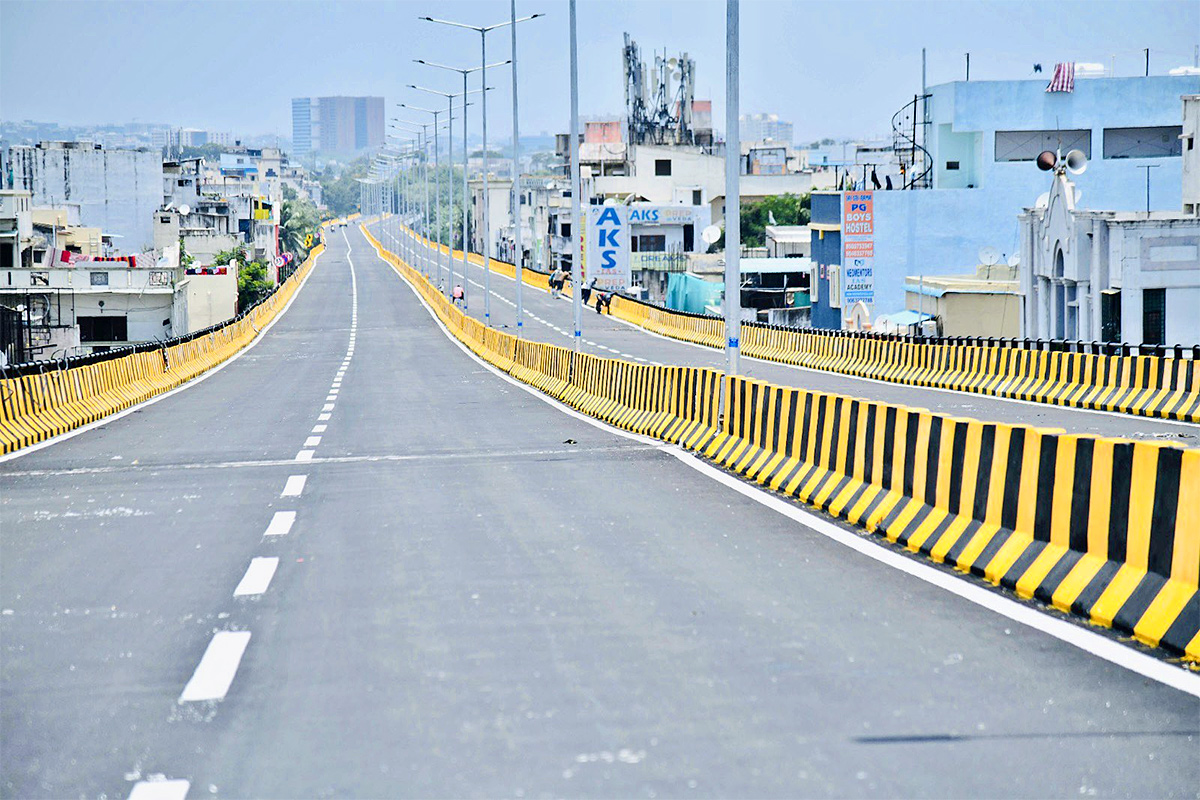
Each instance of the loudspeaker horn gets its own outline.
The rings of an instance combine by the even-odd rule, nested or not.
[[[1080,149],[1073,149],[1067,153],[1065,161],[1066,169],[1072,173],[1077,175],[1085,172],[1087,168],[1087,159],[1085,154]]]

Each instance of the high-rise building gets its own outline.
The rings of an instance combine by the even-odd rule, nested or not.
[[[293,141],[294,156],[301,157],[313,152],[345,154],[383,146],[385,133],[384,114],[384,99],[380,97],[323,97],[319,98],[296,98],[292,99]]]
[[[793,140],[793,127],[792,123],[780,120],[777,114],[757,114],[743,115],[739,118],[740,122],[740,137],[743,142],[760,142],[771,141],[791,144]]]

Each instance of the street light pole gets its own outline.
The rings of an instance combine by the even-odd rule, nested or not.
[[[477,31],[481,38],[481,86],[485,87],[482,100],[483,175],[482,220],[482,252],[484,263],[484,310],[485,324],[490,325],[490,264],[491,250],[490,231],[489,160],[487,134],[486,71],[488,67],[486,53],[486,34],[507,25],[515,27],[517,23],[533,19],[542,15],[536,14],[520,19],[515,18],[515,0],[514,1],[512,20],[489,26],[475,26],[426,16],[421,18],[426,21]],[[464,168],[464,277],[466,273],[467,249],[466,242],[466,194],[467,176]],[[468,159],[465,144],[466,138],[466,127],[464,119],[464,165],[468,164]],[[464,94],[466,90],[466,72],[463,72],[464,84]],[[510,60],[490,66],[499,66],[512,62]],[[514,35],[514,59],[515,57],[515,33]],[[514,114],[514,130],[516,122]]]
[[[727,0],[727,52],[725,202],[725,295],[724,303],[728,375],[737,375],[739,368],[741,307],[740,288],[740,174],[739,87],[739,0]]]
[[[577,27],[576,0],[569,0],[570,99],[570,128],[568,150],[571,160],[572,214],[571,237],[571,258],[573,290],[573,346],[576,351],[581,350],[582,324],[582,308],[583,262],[580,244],[581,240],[581,204],[580,200],[581,182],[580,164],[578,143],[579,135]]]
[[[467,142],[467,96],[478,91],[486,96],[486,91],[491,89],[482,83],[480,90],[467,91],[467,78],[470,73],[483,69],[485,67],[457,68],[417,59],[415,63],[460,73],[463,78],[463,108],[462,112],[463,122],[463,157],[464,161],[462,195],[463,210],[462,233],[462,267],[464,301],[467,295],[467,287],[469,283],[467,225],[468,172],[469,156]],[[454,96],[410,84],[410,87],[436,94],[443,94],[452,100]],[[487,290],[487,272],[485,272],[485,307],[490,307],[490,294]],[[451,174],[453,169],[452,146],[452,134],[451,138]],[[490,66],[500,66],[509,62],[505,61]],[[454,281],[451,268],[451,283]],[[451,210],[452,208],[452,188],[451,190]]]
[[[518,118],[517,46],[516,29],[516,0],[510,0],[511,15],[510,26],[511,40],[512,116],[512,140],[513,148],[512,191],[510,201],[514,234],[514,262],[516,286],[516,320],[517,336],[521,337],[523,330],[523,258],[519,180],[520,172]]]

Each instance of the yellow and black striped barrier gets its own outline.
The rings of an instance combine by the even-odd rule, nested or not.
[[[1166,355],[1117,355],[1031,348],[998,342],[989,344],[938,341],[918,343],[892,337],[781,328],[749,323],[742,326],[741,345],[743,355],[804,367],[893,382],[976,393],[1051,404],[1200,423],[1200,360]],[[719,349],[726,343],[722,318],[676,311],[615,295],[608,311],[613,316],[660,335]],[[528,269],[523,270],[524,283],[548,291],[546,274]],[[491,270],[515,279],[514,265],[491,258]],[[406,228],[419,241],[444,253],[448,250]],[[483,257],[470,252],[470,262],[482,267]],[[462,259],[462,251],[454,250],[451,257]]]
[[[482,358],[579,410],[623,428],[679,444],[769,488],[876,533],[908,549],[1097,624],[1126,632],[1145,644],[1200,659],[1200,451],[1163,444],[1066,434],[1062,431],[957,418],[893,404],[781,386],[697,368],[646,365],[588,355],[554,345],[525,341],[483,325],[450,304],[420,273],[383,248],[364,228],[379,253],[420,293],[449,330]]]
[[[179,386],[231,357],[257,337],[259,331],[287,304],[325,247],[318,244],[299,268],[268,297],[241,316],[208,331],[123,355],[86,356],[61,362],[41,362],[36,373],[25,367],[25,374],[9,377],[0,372],[0,454],[7,454],[96,421]]]

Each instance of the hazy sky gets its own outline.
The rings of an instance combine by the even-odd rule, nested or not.
[[[480,63],[479,34],[416,20],[423,13],[481,25],[508,19],[509,0],[376,0],[368,2],[289,2],[225,0],[210,2],[81,2],[0,0],[0,118],[79,123],[149,121],[251,134],[273,132],[290,136],[290,97],[339,94],[386,96],[391,116],[398,99],[425,105],[438,99],[404,87],[413,82],[450,90],[462,84],[457,76],[412,63],[414,57],[466,66]],[[742,112],[772,111],[795,123],[796,140],[888,133],[892,114],[920,89],[921,47],[928,48],[930,85],[963,77],[963,53],[970,51],[972,80],[1028,78],[1036,60],[1050,73],[1056,60],[1113,63],[1119,75],[1142,75],[1144,47],[1150,47],[1153,74],[1191,62],[1200,36],[1200,4],[1194,0],[1101,2],[958,0],[954,2],[742,0]],[[622,32],[630,31],[648,57],[653,50],[688,51],[697,65],[697,98],[713,98],[716,126],[724,129],[724,0],[582,0],[578,1],[582,115],[621,114],[624,104],[621,58]],[[566,0],[517,0],[518,14],[542,12],[548,16],[519,26],[522,132],[564,131],[569,120]],[[511,130],[510,78],[506,69],[493,76],[488,128],[497,136]],[[489,61],[509,58],[508,32],[489,34]]]

